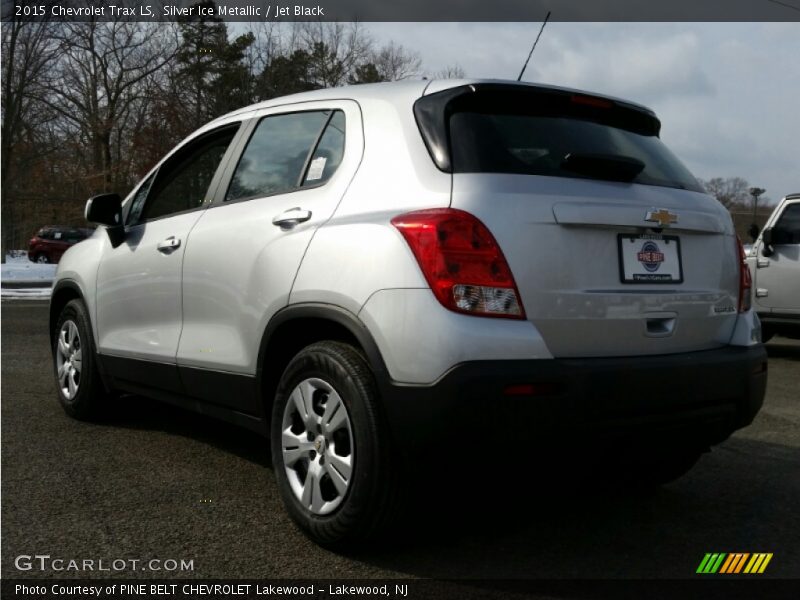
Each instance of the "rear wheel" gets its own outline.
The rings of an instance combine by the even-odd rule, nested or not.
[[[45,254],[40,253],[35,256],[35,262],[41,264],[46,264],[50,262],[49,257]]]
[[[364,358],[350,345],[328,341],[307,346],[290,362],[281,379],[272,412],[271,437],[272,460],[279,490],[290,516],[307,535],[322,545],[339,546],[362,542],[379,534],[392,516],[396,498],[397,478],[385,429],[378,405],[378,398],[374,378]]]
[[[58,398],[60,403],[67,414],[75,419],[90,420],[100,415],[103,402],[106,398],[106,393],[98,372],[90,323],[86,309],[82,301],[76,299],[69,302],[62,310],[53,333],[53,347],[54,367]]]

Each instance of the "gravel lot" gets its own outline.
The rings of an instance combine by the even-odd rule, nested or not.
[[[311,544],[293,527],[280,504],[265,444],[258,436],[141,398],[126,398],[108,423],[93,425],[72,421],[63,414],[55,399],[46,330],[47,302],[6,301],[2,302],[2,566],[4,577],[89,576],[93,573],[19,571],[13,566],[16,555],[46,554],[63,559],[192,559],[193,572],[124,571],[124,577],[366,578],[371,577],[498,578],[691,578],[705,552],[774,552],[766,577],[800,577],[800,343],[779,338],[769,344],[770,368],[767,401],[756,422],[704,457],[688,476],[649,495],[583,481],[541,479],[521,461],[523,488],[485,476],[489,493],[475,494],[462,485],[455,498],[440,497],[417,516],[417,525],[377,548],[340,556]]]

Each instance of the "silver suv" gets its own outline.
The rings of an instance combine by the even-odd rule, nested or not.
[[[800,194],[793,194],[784,197],[771,214],[763,230],[755,241],[748,257],[753,279],[753,292],[756,311],[762,323],[762,337],[765,342],[777,334],[800,340]]]
[[[369,85],[310,92],[249,106],[207,124],[166,156],[125,199],[105,194],[87,202],[86,218],[105,227],[63,255],[51,301],[50,324],[59,401],[70,416],[93,418],[113,391],[148,395],[241,425],[269,437],[277,484],[290,515],[315,541],[331,545],[369,538],[392,518],[402,479],[441,445],[464,458],[548,440],[567,447],[612,438],[642,478],[667,482],[689,469],[704,450],[751,422],[761,405],[766,383],[766,355],[759,339],[759,321],[750,308],[749,272],[727,211],[708,195],[659,139],[660,122],[649,109],[624,101],[566,89],[508,82],[448,80]]]

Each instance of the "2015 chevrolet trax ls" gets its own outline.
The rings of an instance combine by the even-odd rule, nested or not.
[[[660,122],[649,109],[621,100],[572,90],[508,82],[449,80],[366,85],[309,92],[247,107],[210,122],[169,153],[123,201],[109,193],[87,202],[87,220],[105,226],[63,255],[49,310],[58,398],[69,416],[90,419],[114,391],[148,395],[236,423],[269,436],[277,484],[290,515],[306,533],[322,544],[348,543],[372,536],[390,518],[402,470],[456,430],[463,445],[502,452],[491,440],[536,439],[540,436],[582,440],[596,430],[622,441],[640,459],[642,476],[666,482],[688,470],[702,452],[753,420],[765,396],[766,362],[757,319],[750,307],[750,277],[729,215],[659,140]]]

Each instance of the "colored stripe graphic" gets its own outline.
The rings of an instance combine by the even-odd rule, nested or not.
[[[731,553],[733,554],[728,554],[727,558],[720,569],[720,573],[730,573],[729,569],[732,563],[738,560],[739,555]]]
[[[717,573],[718,570],[726,555],[726,553],[720,553],[719,556],[716,561],[711,568],[710,573]]]
[[[734,570],[732,572],[736,573],[740,573],[746,561],[750,555],[749,553],[746,553],[742,554],[740,559]]]
[[[772,553],[755,553],[745,569],[744,573],[756,574],[757,573],[763,573],[771,559],[773,555]]]
[[[699,573],[717,573],[718,570],[726,556],[726,553],[707,553],[696,572]]]
[[[696,571],[696,573],[705,573],[705,569],[712,555],[710,553],[706,553],[703,559],[698,567]]]
[[[771,560],[773,556],[773,553],[768,553],[765,558],[761,565],[761,566],[758,572],[759,574],[764,572],[768,564]]]
[[[773,557],[773,553],[706,553],[695,573],[704,574],[737,574],[741,573],[750,574],[757,574],[764,573],[767,566]]]
[[[741,569],[748,554],[744,553],[731,553],[723,565],[719,572],[723,574],[730,574],[738,572],[737,569]]]

